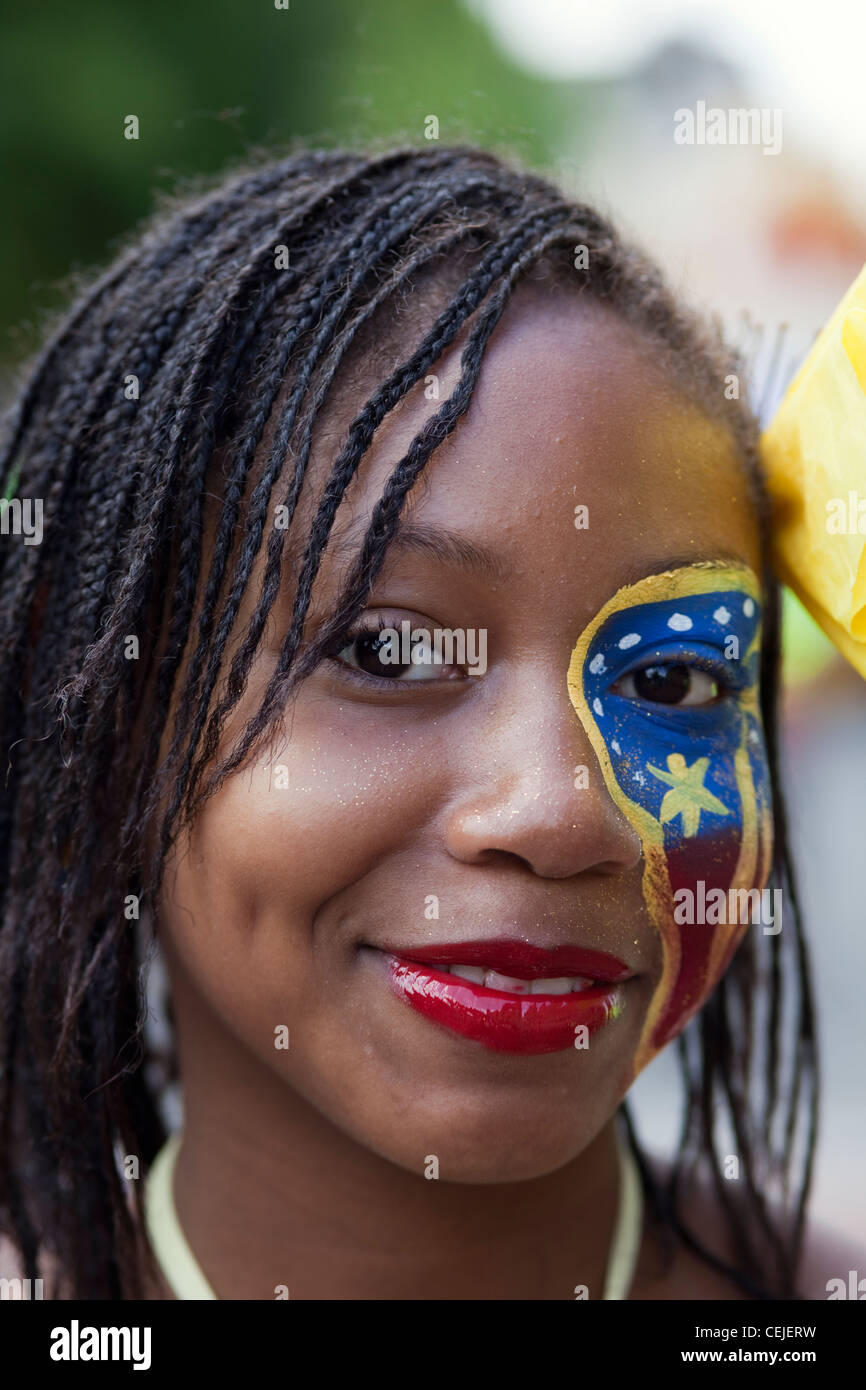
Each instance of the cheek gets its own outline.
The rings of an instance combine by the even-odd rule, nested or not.
[[[300,973],[312,946],[321,953],[341,949],[329,903],[338,897],[343,905],[357,883],[383,859],[403,847],[416,819],[425,817],[424,797],[411,796],[414,778],[401,778],[399,766],[382,755],[381,731],[371,725],[366,737],[363,718],[350,735],[339,707],[335,712],[313,692],[296,700],[289,726],[259,758],[231,777],[204,805],[190,833],[169,860],[165,906],[173,935],[200,976],[216,958],[231,972],[241,957],[260,974],[291,957],[292,979]]]
[[[731,813],[721,823],[713,816],[702,817],[707,823],[690,836],[673,834],[664,836],[663,851],[666,882],[648,885],[647,898],[649,911],[664,943],[665,970],[652,1002],[641,1067],[680,1032],[705,1002],[727,968],[747,929],[752,901],[748,895],[766,884],[772,852],[772,828],[767,797],[768,777],[763,741],[738,747],[733,759],[734,781],[724,799]],[[745,739],[750,730],[758,731],[757,721],[744,720]],[[725,762],[722,749],[718,761]]]
[[[634,1064],[635,1075],[682,1029],[706,1001],[729,964],[756,908],[766,912],[767,893],[758,892],[768,880],[773,849],[767,761],[754,681],[713,711],[649,711],[611,693],[621,641],[627,648],[648,633],[661,649],[667,619],[675,613],[680,624],[689,613],[707,623],[714,612],[725,614],[725,623],[734,623],[735,595],[724,592],[690,597],[680,594],[675,601],[624,607],[577,644],[569,672],[569,694],[593,744],[610,794],[641,835],[645,862],[643,890],[648,912],[662,943],[663,969],[650,1004]],[[739,593],[742,652],[757,662],[757,614],[752,596]]]

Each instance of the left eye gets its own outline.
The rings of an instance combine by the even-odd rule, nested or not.
[[[709,673],[693,666],[666,663],[648,666],[629,673],[616,682],[612,688],[614,692],[629,698],[638,698],[645,701],[678,706],[699,706],[711,703],[718,698],[721,690],[720,682]]]

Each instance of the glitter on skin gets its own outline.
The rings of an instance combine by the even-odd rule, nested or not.
[[[688,1023],[718,983],[746,929],[743,924],[677,926],[673,916],[675,891],[698,881],[723,889],[763,887],[768,878],[772,845],[768,771],[759,711],[757,677],[760,631],[759,589],[753,572],[746,566],[703,563],[648,577],[619,591],[585,628],[572,653],[567,678],[570,700],[595,749],[610,794],[641,836],[644,858],[643,894],[651,919],[661,938],[664,956],[663,974],[651,1001],[634,1064],[634,1076]],[[655,661],[695,664],[698,656],[723,668],[730,694],[703,707],[653,704],[616,694],[614,687],[623,676]],[[727,658],[726,643],[736,635],[741,660]],[[636,612],[640,612],[640,635],[633,641]]]

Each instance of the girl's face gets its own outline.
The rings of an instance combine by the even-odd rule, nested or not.
[[[492,339],[468,415],[431,461],[404,514],[405,534],[390,550],[360,624],[369,630],[301,684],[278,737],[208,803],[170,861],[160,913],[184,1051],[203,1027],[283,1083],[358,1143],[411,1170],[467,1182],[513,1181],[549,1173],[581,1153],[609,1120],[636,1074],[708,998],[747,926],[681,921],[684,889],[694,894],[695,916],[711,891],[764,886],[771,848],[764,743],[757,698],[759,538],[746,478],[728,435],[687,402],[638,333],[595,303],[522,285]],[[343,505],[316,591],[313,614],[326,614],[388,474],[437,402],[429,376],[382,429]],[[294,595],[286,584],[227,738],[240,729],[259,701],[288,625]],[[467,651],[439,664],[425,660],[418,630],[464,633]],[[457,380],[459,347],[437,369],[439,403]],[[406,624],[409,647],[376,638],[375,628]],[[320,438],[316,477],[334,455]]]

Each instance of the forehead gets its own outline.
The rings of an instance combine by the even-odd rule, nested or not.
[[[740,560],[759,571],[761,556],[751,485],[730,433],[699,408],[664,366],[660,349],[606,306],[576,293],[522,284],[515,293],[487,348],[469,409],[447,441],[436,450],[404,507],[404,517],[449,528],[494,549],[518,576],[546,570],[552,583],[580,569],[593,601],[603,602],[616,588],[654,570],[715,557]],[[391,473],[421,426],[441,405],[458,380],[465,333],[382,425],[337,518],[335,540],[357,537]]]

